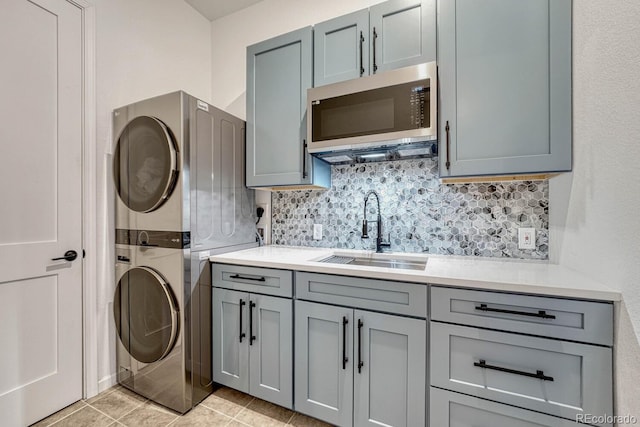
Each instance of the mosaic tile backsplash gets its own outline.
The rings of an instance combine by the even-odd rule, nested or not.
[[[332,167],[332,187],[327,191],[313,190],[272,192],[272,243],[282,245],[325,247],[349,249],[375,249],[376,224],[369,222],[369,239],[361,239],[361,225],[363,217],[364,197],[368,190],[375,190],[380,196],[384,240],[391,242],[391,251],[399,252],[515,258],[520,259],[548,259],[548,181],[519,181],[494,183],[442,184],[437,177],[437,159],[418,159]],[[536,250],[518,250],[517,237],[519,227],[536,227]],[[371,196],[367,205],[367,217],[369,221],[377,219],[375,197]],[[323,224],[323,240],[312,240],[313,224]]]

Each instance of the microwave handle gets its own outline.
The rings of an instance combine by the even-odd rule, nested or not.
[[[307,166],[307,160],[306,162],[307,154],[307,144],[306,139],[303,139],[302,160],[302,178],[305,179],[308,177]]]

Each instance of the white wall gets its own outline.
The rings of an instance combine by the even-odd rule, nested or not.
[[[605,0],[573,0],[573,26],[574,150],[574,172],[555,178],[550,181],[551,260],[582,272],[622,292],[624,299],[616,324],[616,356],[618,414],[634,414],[640,418],[640,305],[640,151],[640,3],[636,0],[611,1]]]
[[[112,149],[111,112],[116,108],[146,98],[180,89],[208,101],[211,90],[211,23],[183,1],[169,0],[93,0],[96,12],[97,148],[97,193],[98,231],[97,236],[98,258],[97,299],[95,308],[98,318],[97,328],[98,346],[98,377],[100,390],[113,385],[115,369],[115,336],[113,328],[112,304],[114,289],[113,264],[113,204],[114,196],[112,186],[110,156]]]
[[[212,22],[212,104],[244,119],[246,115],[245,91],[246,83],[246,47],[253,44],[296,29],[322,22],[329,19],[362,9],[381,2],[383,0],[264,0],[253,6]]]

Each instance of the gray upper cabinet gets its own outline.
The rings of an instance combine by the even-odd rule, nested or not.
[[[370,58],[371,74],[436,60],[436,0],[392,0],[370,7],[370,28],[371,46]]]
[[[314,86],[319,86],[369,75],[369,11],[366,9],[314,25]]]
[[[439,129],[441,177],[515,174],[566,171],[571,170],[571,0],[440,0],[438,4],[438,55],[440,94]]]
[[[312,27],[307,27],[247,47],[247,144],[246,159],[247,187],[261,187],[303,185],[314,185],[327,188],[330,184],[330,165],[310,156],[306,150],[306,90],[312,86]]]
[[[414,0],[392,0],[366,9],[323,22],[314,26],[314,83],[315,87],[369,75],[384,71],[436,60],[436,11],[435,0],[418,1]]]

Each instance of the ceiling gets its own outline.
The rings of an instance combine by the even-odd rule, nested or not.
[[[211,21],[215,20],[245,8],[246,8],[263,0],[184,0],[204,16]]]

